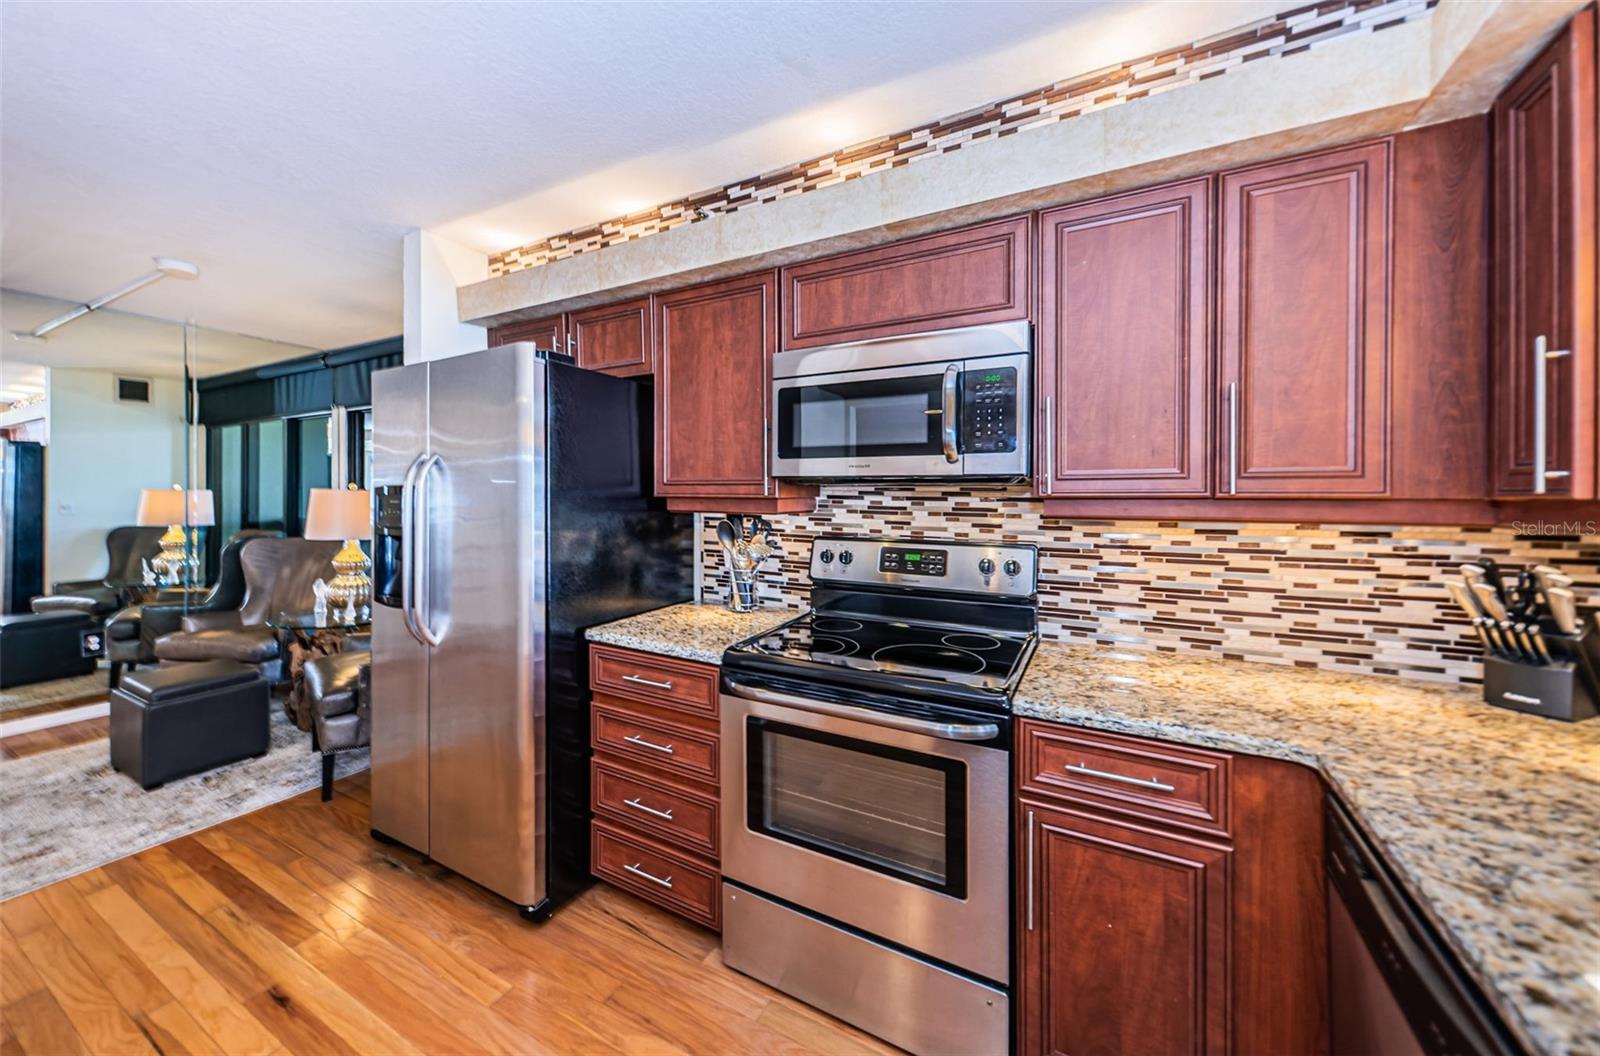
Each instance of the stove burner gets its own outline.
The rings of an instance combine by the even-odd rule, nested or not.
[[[927,670],[973,674],[982,672],[988,663],[975,653],[960,647],[944,647],[915,643],[904,643],[881,647],[873,653],[871,659]]]
[[[840,618],[814,618],[811,624],[811,629],[815,632],[827,634],[838,634],[854,632],[862,629],[863,625],[860,621]]]
[[[978,652],[984,652],[1000,648],[1003,642],[991,636],[975,633],[952,633],[942,637],[941,642],[953,648]]]
[[[813,635],[810,645],[810,652],[815,655],[837,655],[850,656],[859,651],[859,644],[850,640],[822,635]]]

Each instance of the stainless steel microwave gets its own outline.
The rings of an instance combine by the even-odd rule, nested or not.
[[[1025,479],[1030,473],[1030,416],[1032,361],[1029,323],[1018,322],[965,328],[779,353],[773,359],[771,460],[774,476],[818,480],[869,479],[896,480],[959,478],[1001,481]]]

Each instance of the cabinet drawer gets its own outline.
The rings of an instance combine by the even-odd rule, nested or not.
[[[1018,767],[1023,793],[1074,802],[1191,829],[1226,835],[1229,831],[1229,787],[1230,757],[1226,754],[1049,723],[1026,722],[1022,729]]]
[[[715,799],[640,773],[598,756],[591,763],[593,809],[612,820],[643,830],[666,843],[715,859],[719,856],[719,804]]]
[[[646,900],[714,929],[720,926],[720,876],[714,869],[645,839],[597,820],[592,825],[591,869],[597,876]]]
[[[652,718],[642,718],[597,701],[592,708],[591,743],[594,748],[715,784],[720,776],[718,737],[684,726]]]
[[[719,671],[716,667],[643,653],[593,645],[590,683],[593,690],[638,698],[665,707],[713,718],[718,716],[717,695]]]

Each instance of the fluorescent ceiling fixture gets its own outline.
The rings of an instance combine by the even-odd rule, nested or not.
[[[155,270],[95,300],[77,305],[66,312],[42,324],[31,331],[13,331],[12,336],[19,341],[43,341],[48,333],[74,320],[106,306],[115,301],[165,278],[191,280],[199,278],[199,269],[195,264],[173,258],[153,257]]]

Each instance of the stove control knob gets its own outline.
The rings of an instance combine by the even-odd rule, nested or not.
[[[847,549],[840,552],[838,559],[841,565],[849,565],[853,560],[853,553]]]
[[[1020,574],[1022,568],[1021,563],[1014,559],[1007,559],[1003,565],[1003,570],[1007,576],[1014,577]]]
[[[819,555],[820,561],[825,565],[833,563],[834,558],[834,552],[830,549],[823,549]]]
[[[985,557],[980,560],[978,567],[981,574],[986,577],[990,576],[994,573],[995,567],[994,561],[990,557]]]

